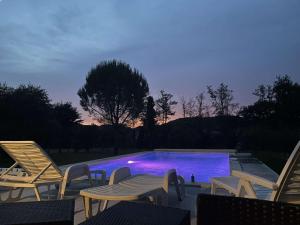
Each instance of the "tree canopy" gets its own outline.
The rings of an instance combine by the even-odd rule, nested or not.
[[[207,87],[209,96],[210,96],[212,103],[212,107],[214,111],[214,113],[218,116],[225,116],[232,115],[234,111],[237,107],[238,105],[234,103],[233,102],[234,97],[233,96],[233,91],[228,88],[228,86],[223,83],[221,83],[219,87],[216,90],[211,87],[213,86],[209,86]]]
[[[177,103],[177,102],[172,99],[173,97],[173,95],[169,93],[167,93],[163,90],[160,91],[160,96],[156,101],[156,111],[159,117],[160,121],[164,124],[166,124],[169,118],[169,116],[175,115],[175,112],[172,107],[178,104]]]
[[[144,108],[146,98],[149,91],[148,85],[146,80],[140,72],[136,69],[131,68],[130,65],[120,61],[113,60],[111,61],[106,61],[102,62],[95,67],[91,69],[86,78],[86,82],[83,87],[79,89],[78,94],[80,98],[80,103],[83,109],[88,112],[101,123],[105,123],[113,125],[126,124],[135,119],[139,118],[140,115]]]
[[[270,120],[279,122],[282,122],[296,125],[300,123],[300,85],[292,81],[289,76],[280,76],[274,81],[273,85],[259,85],[254,93],[259,99],[252,105],[243,108],[240,113],[243,117],[250,119],[254,119],[270,121]]]
[[[156,124],[156,116],[155,105],[154,100],[152,96],[148,96],[147,98],[147,102],[146,107],[143,118],[143,125],[145,129],[150,130],[154,128]]]

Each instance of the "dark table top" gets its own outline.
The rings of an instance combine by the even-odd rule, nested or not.
[[[58,201],[46,201],[26,202],[4,203],[0,203],[0,225],[22,225],[26,224],[37,225],[74,225],[74,200],[60,200]]]
[[[109,208],[98,215],[80,224],[81,225],[190,225],[190,211],[175,208],[159,206],[150,204],[130,202],[121,202]]]

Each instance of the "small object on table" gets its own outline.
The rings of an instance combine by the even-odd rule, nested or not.
[[[80,224],[81,225],[149,225],[147,224],[156,225],[190,225],[190,211],[181,209],[168,207],[160,206],[150,204],[131,202],[121,202],[104,211],[96,216]]]
[[[24,225],[28,224],[33,225],[74,225],[74,200],[57,200],[55,201],[47,201],[25,202],[4,203],[0,203],[0,225]]]

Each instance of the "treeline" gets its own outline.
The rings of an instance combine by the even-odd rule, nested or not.
[[[292,80],[287,76],[278,77],[273,84],[258,86],[253,93],[257,98],[256,102],[248,106],[240,107],[234,100],[233,92],[227,85],[223,84],[216,88],[208,86],[207,91],[187,100],[183,96],[177,103],[172,94],[162,91],[157,99],[149,95],[147,82],[136,69],[131,69],[129,65],[116,61],[101,63],[89,72],[85,85],[78,91],[81,106],[104,126],[93,125],[87,126],[81,124],[81,118],[77,109],[69,102],[54,103],[49,99],[47,91],[38,86],[28,85],[21,85],[14,88],[0,83],[0,140],[34,140],[46,148],[60,149],[65,148],[81,149],[102,148],[114,148],[122,151],[122,147],[143,148],[236,148],[240,150],[273,151],[289,152],[300,138],[300,85]],[[182,117],[172,121],[168,121],[175,113],[175,106],[179,101]]]

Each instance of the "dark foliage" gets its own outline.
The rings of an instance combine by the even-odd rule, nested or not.
[[[126,124],[135,119],[139,118],[140,115],[144,108],[146,96],[148,95],[149,90],[147,82],[143,76],[136,69],[132,69],[128,64],[114,60],[112,61],[104,61],[91,70],[87,76],[85,85],[78,91],[81,106],[92,115],[100,122],[118,126],[120,124]]]
[[[243,108],[237,116],[195,117],[178,119],[161,125],[156,125],[156,114],[154,110],[154,101],[152,97],[148,97],[146,106],[143,112],[143,126],[136,128],[131,128],[119,124],[117,139],[116,137],[116,125],[86,126],[80,124],[80,116],[75,108],[69,103],[52,104],[45,90],[31,85],[22,85],[16,88],[9,87],[4,84],[0,84],[0,140],[35,140],[46,148],[68,148],[89,150],[95,148],[112,148],[117,143],[121,153],[123,148],[236,148],[242,151],[253,151],[290,152],[295,144],[300,138],[300,85],[292,81],[286,76],[277,78],[273,85],[261,86],[254,93],[259,99],[253,104]],[[168,102],[173,100],[168,97]]]
[[[143,121],[143,125],[144,129],[148,130],[152,130],[155,127],[156,123],[156,112],[154,108],[155,106],[154,100],[152,96],[148,96],[147,98],[147,102],[146,107],[142,120]]]
[[[21,85],[15,89],[4,84],[0,84],[0,122],[1,126],[0,131],[0,140],[34,140],[45,146],[58,146],[63,147],[66,145],[70,145],[74,137],[72,135],[80,120],[80,116],[76,109],[69,103],[61,103],[52,105],[47,93],[44,89],[31,85]]]

